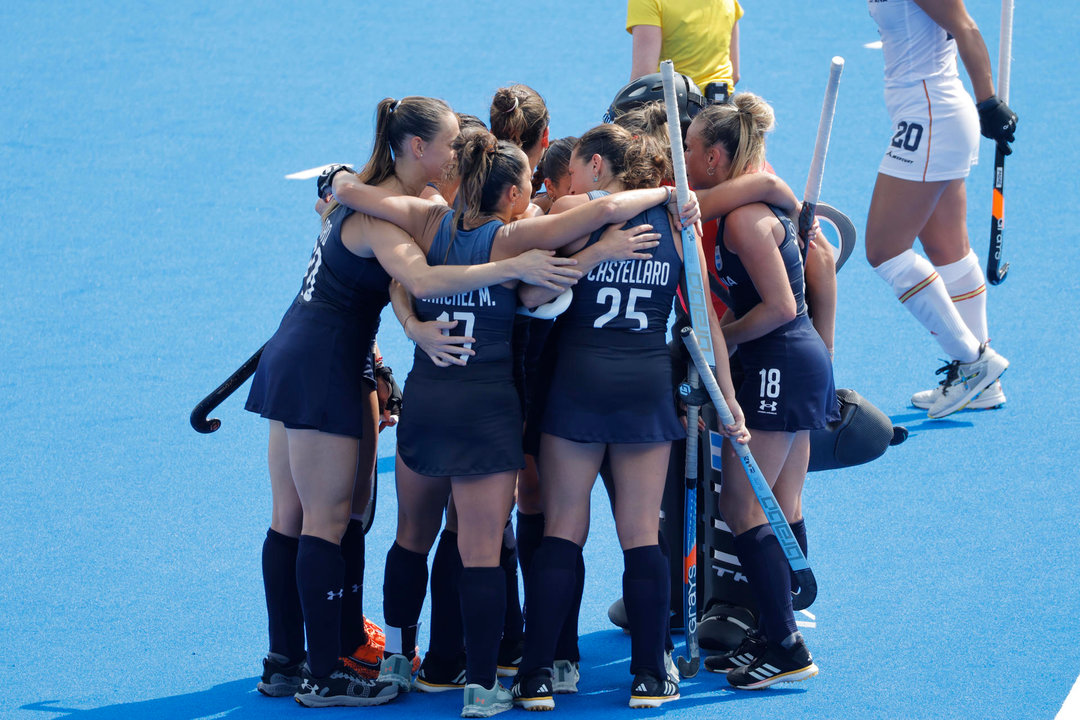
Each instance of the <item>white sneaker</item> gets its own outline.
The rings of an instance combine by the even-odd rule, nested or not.
[[[664,660],[665,668],[667,675],[667,679],[676,685],[680,684],[680,672],[673,658],[671,651],[665,651]]]
[[[510,710],[513,706],[511,694],[497,681],[491,689],[485,688],[479,684],[469,684],[465,685],[464,702],[461,717],[466,718],[479,718],[490,717],[496,714]]]
[[[984,343],[980,348],[978,357],[973,362],[963,363],[957,361],[951,362],[941,387],[941,396],[928,408],[928,417],[935,419],[942,418],[964,408],[1003,374],[1009,365],[1009,361]]]
[[[992,409],[1002,407],[1006,401],[999,379],[992,384],[967,404],[966,409]],[[920,409],[928,409],[942,396],[942,390],[940,385],[933,389],[917,392],[912,397],[910,403],[913,407]]]
[[[568,694],[577,693],[578,689],[577,684],[580,678],[579,663],[567,660],[555,660],[553,666],[553,691],[557,694]]]

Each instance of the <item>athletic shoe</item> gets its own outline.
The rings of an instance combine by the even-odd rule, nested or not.
[[[304,660],[294,663],[281,654],[271,652],[262,660],[263,666],[263,671],[260,681],[257,685],[258,692],[270,697],[286,697],[294,695],[300,688],[303,682]]]
[[[412,661],[401,654],[395,654],[383,659],[378,679],[379,682],[386,682],[394,684],[400,692],[409,692],[412,686]]]
[[[466,674],[465,657],[463,653],[449,661],[438,658],[429,652],[424,658],[413,684],[414,689],[421,692],[432,693],[461,689],[466,686]]]
[[[965,409],[994,409],[1002,406],[1007,402],[999,380],[992,384],[968,403]],[[917,392],[912,397],[910,403],[913,407],[920,409],[929,409],[942,395],[942,386],[941,385],[931,390]]]
[[[745,637],[747,632],[756,626],[755,613],[744,607],[725,604],[714,604],[704,614],[698,624],[698,638],[701,649],[709,654],[725,653],[736,649]]]
[[[541,669],[523,677],[519,674],[510,690],[514,705],[530,711],[545,711],[554,709],[552,672],[548,669]]]
[[[933,419],[941,418],[966,407],[969,403],[1003,374],[1009,365],[1009,361],[985,344],[980,347],[978,356],[973,362],[965,363],[955,361],[949,364],[945,379],[941,387],[941,395],[928,410],[928,416]]]
[[[523,638],[511,641],[503,640],[500,645],[497,663],[497,677],[512,677],[516,675],[522,658],[524,642]]]
[[[751,630],[744,638],[738,648],[729,652],[706,657],[704,663],[706,669],[711,672],[720,673],[726,673],[737,668],[749,665],[753,660],[764,652],[767,643],[764,637],[757,630]]]
[[[648,672],[639,672],[633,679],[629,708],[656,708],[664,703],[679,699],[679,684],[672,681],[668,678],[660,679]]]
[[[665,668],[667,675],[667,679],[676,684],[680,683],[680,673],[678,667],[674,661],[672,651],[665,651],[664,660]]]
[[[797,639],[790,648],[785,648],[778,644],[768,643],[763,653],[751,661],[748,665],[734,669],[727,673],[727,679],[730,685],[740,689],[759,690],[780,682],[792,682],[801,681],[817,675],[819,670],[805,645],[801,633],[797,633]]]
[[[368,638],[369,644],[380,647],[380,653],[385,646],[385,634],[382,628],[364,616],[364,627]]]
[[[609,620],[615,625],[629,633],[629,622],[623,598],[619,597],[609,606],[608,613]]]
[[[352,668],[359,676],[375,679],[380,675],[383,656],[383,644],[375,642],[375,636],[369,632],[367,642],[357,648],[348,655],[342,658],[345,664]]]
[[[361,677],[340,659],[336,666],[329,676],[322,678],[311,677],[310,672],[305,672],[303,683],[294,696],[297,702],[307,707],[351,706],[364,706],[384,704],[399,695],[397,687],[392,683]]]
[[[512,698],[509,692],[496,680],[492,688],[488,689],[479,684],[470,683],[465,686],[464,697],[464,704],[461,714],[462,718],[476,718],[489,717],[510,710],[513,706]]]
[[[559,694],[572,694],[578,691],[577,684],[580,678],[580,674],[579,663],[566,660],[555,660],[553,670],[553,680],[552,684],[554,693]]]

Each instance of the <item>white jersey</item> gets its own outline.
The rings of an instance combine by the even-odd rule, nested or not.
[[[926,14],[913,0],[868,0],[870,15],[877,24],[883,47],[885,66],[885,90],[913,85],[925,80],[933,81],[950,80],[958,77],[956,58],[957,48],[955,40]]]

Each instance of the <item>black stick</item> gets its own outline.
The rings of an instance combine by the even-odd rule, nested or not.
[[[1009,262],[1001,263],[1004,237],[1003,204],[1003,195],[1005,156],[1000,148],[995,148],[995,168],[992,209],[992,221],[986,273],[988,281],[995,286],[1001,284],[1006,278],[1009,268]]]
[[[190,421],[193,428],[200,433],[207,434],[214,432],[220,427],[220,420],[215,418],[208,419],[208,415],[243,384],[255,371],[264,348],[264,344],[217,388],[196,405],[191,414]]]

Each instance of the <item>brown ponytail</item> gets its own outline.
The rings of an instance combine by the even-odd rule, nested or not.
[[[493,99],[490,110],[490,121],[491,131],[498,139],[512,142],[527,151],[533,149],[540,140],[550,121],[550,117],[544,100],[536,91],[524,84],[516,84],[497,90]]]
[[[461,182],[454,204],[455,212],[454,224],[455,228],[463,215],[467,223],[475,225],[484,217],[494,214],[501,196],[508,186],[518,184],[528,164],[524,154],[515,144],[498,140],[492,133],[479,129],[468,129],[454,142]]]
[[[652,137],[645,135],[635,136],[624,128],[613,124],[601,124],[585,133],[574,149],[579,158],[586,160],[594,155],[600,155],[608,166],[613,177],[629,189],[656,187],[671,173],[669,156]]]
[[[410,96],[397,101],[392,98],[387,98],[379,102],[376,113],[376,128],[374,144],[370,158],[359,174],[361,181],[371,185],[378,185],[394,174],[394,156],[407,150],[407,141],[410,136],[417,136],[429,143],[438,135],[445,115],[452,114],[451,108],[442,100],[428,97]]]

